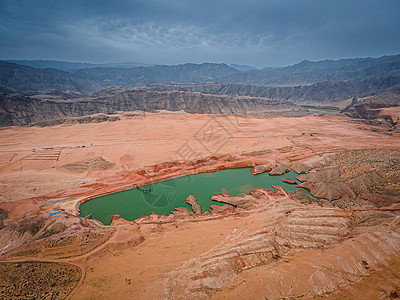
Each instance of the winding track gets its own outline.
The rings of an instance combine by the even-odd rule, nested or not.
[[[121,228],[128,225],[119,225],[115,227],[116,229],[112,236],[106,240],[101,244],[87,253],[73,257],[58,259],[45,258],[37,257],[31,257],[19,258],[7,260],[0,260],[0,263],[13,262],[13,263],[24,262],[40,262],[61,263],[73,265],[79,269],[81,273],[80,280],[66,297],[66,299],[70,299],[82,285],[86,276],[86,262],[89,257],[103,249],[116,240],[117,233]],[[393,209],[389,208],[368,208],[364,209],[355,209],[349,211],[367,211],[371,210],[396,211],[400,210],[397,208]],[[297,210],[301,210],[301,208],[295,208],[291,211]],[[112,226],[111,224],[107,226]]]
[[[13,263],[26,262],[42,262],[61,263],[73,265],[79,269],[81,273],[80,280],[67,296],[66,299],[70,299],[82,284],[86,276],[86,262],[89,257],[94,254],[105,248],[105,247],[116,239],[117,232],[119,231],[119,228],[126,225],[121,225],[116,227],[116,229],[112,236],[105,241],[101,244],[87,253],[77,256],[68,258],[58,259],[45,258],[35,257],[29,257],[6,260],[0,260],[0,263],[13,262]]]

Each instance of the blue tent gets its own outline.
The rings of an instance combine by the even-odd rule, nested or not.
[[[60,209],[59,211],[57,211],[50,213],[49,214],[50,217],[55,215],[62,212],[61,211]]]

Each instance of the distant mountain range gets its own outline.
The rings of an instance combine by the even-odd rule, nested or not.
[[[250,84],[272,86],[284,86],[311,85],[319,82],[331,81],[363,80],[390,76],[400,76],[400,55],[395,55],[376,58],[360,58],[336,60],[328,60],[316,62],[305,61],[288,67],[259,70],[246,66],[209,63],[199,64],[187,64],[171,66],[164,65],[146,66],[133,66],[128,63],[124,66],[110,65],[105,66],[80,63],[73,63],[54,61],[18,61],[37,66],[36,68],[8,62],[0,61],[0,87],[18,91],[35,91],[56,89],[60,91],[76,91],[86,94],[114,86],[119,87],[133,87],[149,85],[153,83],[166,82],[194,83],[213,82],[221,84]],[[51,67],[51,69],[42,69],[45,67]]]
[[[112,63],[105,63],[101,64],[95,63],[70,62],[54,60],[5,60],[3,61],[8,62],[40,69],[53,68],[67,71],[80,69],[100,67],[125,68],[129,68],[141,66],[147,67],[150,66],[155,66],[151,64],[146,64],[134,62]],[[234,64],[230,64],[229,66],[239,71],[246,71],[254,69],[258,69],[248,65]]]
[[[239,71],[245,71],[257,69],[257,68],[247,65],[233,64],[228,65],[232,68],[233,68]]]
[[[121,87],[134,87],[143,86],[157,82],[168,82],[172,81],[177,82],[208,82],[217,80],[219,78],[230,76],[236,73],[241,72],[224,64],[214,64],[210,63],[198,64],[193,64],[189,63],[187,64],[172,66],[154,66],[146,67],[124,68],[93,68],[77,70],[74,74],[76,76],[97,82],[107,88],[112,86]]]
[[[371,109],[375,107],[400,106],[400,55],[375,58],[360,58],[314,62],[306,61],[288,67],[259,70],[246,66],[209,63],[197,64],[142,66],[94,66],[90,64],[73,63],[54,61],[34,61],[41,67],[52,66],[52,68],[37,68],[0,60],[0,126],[28,124],[56,118],[75,117],[98,113],[111,113],[119,111],[138,110],[150,111],[157,110],[183,110],[190,113],[226,113],[267,114],[271,111],[282,110],[296,111],[303,109],[298,106],[307,104],[334,105],[335,102],[355,98],[371,97],[369,102],[353,103],[353,107],[347,109],[346,114],[355,117],[363,106]]]
[[[259,70],[250,70],[242,72],[238,72],[233,75],[219,78],[216,82],[224,84],[234,83],[255,84],[272,86],[303,85],[310,85],[318,82],[327,81],[339,81],[352,80],[356,79],[360,80],[383,77],[390,75],[396,76],[400,76],[400,55],[384,56],[378,58],[370,58],[344,59],[335,61],[329,60],[317,62],[304,61],[300,63],[288,67]]]
[[[152,66],[149,64],[145,64],[133,62],[117,63],[95,64],[91,63],[71,62],[52,60],[5,60],[3,61],[41,69],[53,68],[67,71],[72,70],[99,67],[109,67],[126,68],[130,68],[140,66]]]
[[[39,69],[7,62],[0,61],[0,89],[5,89],[16,92],[37,91],[53,90],[64,91],[73,91],[87,94],[102,89],[102,85],[93,80],[83,78],[67,72],[56,69]]]
[[[278,87],[274,86],[267,86],[244,84],[228,84],[226,85],[214,83],[193,84],[189,83],[155,83],[150,86],[164,90],[169,89],[182,89],[187,91],[234,96],[238,96],[261,97],[283,101],[290,101],[297,104],[305,102],[324,103],[331,103],[348,99],[354,97],[364,97],[376,95],[384,92],[395,87],[400,87],[400,77],[394,76],[386,76],[386,77],[361,80],[333,81],[329,81],[319,82],[311,85],[287,86]]]

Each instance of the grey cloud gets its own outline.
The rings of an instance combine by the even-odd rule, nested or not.
[[[221,0],[213,1],[175,0],[95,1],[5,0],[0,3],[0,58],[76,60],[95,62],[116,62],[124,60],[169,64],[207,61],[252,64],[257,66],[290,64],[305,59],[318,59],[363,56],[376,56],[400,52],[400,38],[398,34],[400,27],[400,2],[396,0],[375,1],[371,0],[336,1],[310,0],[225,1]]]

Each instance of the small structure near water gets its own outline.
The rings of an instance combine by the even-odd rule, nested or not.
[[[62,212],[60,209],[59,211],[57,211],[49,213],[49,217],[51,217]]]

